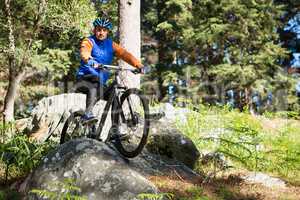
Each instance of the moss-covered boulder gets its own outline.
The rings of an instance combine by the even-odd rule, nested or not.
[[[186,136],[182,134],[179,130],[175,128],[173,124],[169,122],[165,118],[160,120],[151,122],[151,130],[149,139],[146,147],[151,153],[158,154],[162,156],[165,156],[169,158],[174,159],[183,163],[190,168],[193,169],[196,163],[199,158],[200,154],[192,140]]]
[[[70,192],[70,184],[73,188],[72,195],[83,197],[86,197],[90,200],[129,200],[137,199],[137,195],[143,193],[156,193],[158,192],[155,186],[139,173],[131,168],[125,160],[115,151],[106,144],[92,139],[79,139],[69,141],[50,153],[44,158],[42,163],[28,178],[25,186],[27,193],[32,190],[35,189],[52,193],[57,194],[57,196],[66,194],[66,192]],[[28,199],[42,199],[42,198],[32,195]],[[72,180],[71,184],[67,181]]]

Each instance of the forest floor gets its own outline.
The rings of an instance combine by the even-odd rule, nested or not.
[[[152,182],[159,188],[161,192],[166,193],[170,193],[174,195],[172,199],[177,200],[300,200],[300,186],[296,186],[287,184],[286,187],[275,187],[271,188],[258,184],[248,183],[240,178],[245,172],[232,172],[229,174],[223,175],[219,177],[212,179],[208,182],[204,183],[202,179],[196,179],[188,180],[183,178],[179,175],[175,176],[174,175],[166,176],[152,176],[147,178]]]
[[[299,161],[297,160],[292,164],[296,166],[292,168],[291,174],[296,174],[291,178],[278,176],[277,172],[261,171],[273,177],[278,177],[285,182],[286,186],[268,187],[258,183],[250,183],[241,178],[251,172],[256,171],[240,167],[217,173],[215,177],[205,178],[208,174],[197,172],[201,175],[196,178],[187,178],[179,173],[168,174],[163,176],[152,176],[146,177],[153,183],[154,183],[161,192],[171,194],[173,200],[300,200],[300,184],[299,175],[297,169],[299,170]],[[217,125],[224,123],[232,122],[235,127],[245,127],[251,130],[256,128],[258,123],[262,125],[261,130],[264,135],[270,135],[273,137],[279,137],[280,140],[274,140],[279,142],[276,147],[280,150],[284,150],[285,148],[299,152],[299,132],[300,124],[299,120],[283,118],[268,118],[264,116],[251,116],[244,114],[229,112],[218,111],[223,121],[219,121]],[[3,178],[5,175],[5,168],[0,166],[0,191],[0,200],[4,199],[17,200],[21,199],[20,193],[10,189],[12,184],[20,183],[23,178],[12,179],[9,184],[5,185]],[[215,123],[208,121],[199,121],[206,127],[199,127],[205,130],[215,130]],[[208,115],[216,116],[208,110],[205,115],[200,115],[198,119],[211,120]],[[193,128],[193,122],[195,126],[200,122],[193,119],[189,125],[189,129]],[[274,160],[274,165],[277,165],[276,157],[269,158]],[[246,125],[249,122],[254,123],[250,126]],[[247,121],[239,121],[242,119]],[[283,144],[287,145],[281,146]]]
[[[273,157],[267,157],[270,161],[275,163],[270,165],[274,171],[260,171],[270,177],[277,177],[285,183],[285,187],[280,186],[268,187],[259,183],[251,183],[242,178],[255,170],[248,170],[240,165],[236,168],[226,171],[218,173],[215,177],[205,181],[201,178],[189,180],[183,178],[180,175],[163,177],[155,176],[149,178],[162,192],[175,194],[173,199],[180,200],[269,200],[300,200],[299,161],[299,157],[292,161],[288,161],[282,164],[288,170],[286,174],[295,174],[290,176],[280,176],[276,166],[281,158]],[[300,123],[299,119],[289,119],[285,116],[275,117],[277,116],[268,117],[259,115],[255,116],[244,113],[239,113],[223,111],[219,110],[206,110],[197,116],[194,115],[188,119],[187,128],[181,125],[181,130],[187,134],[193,141],[199,145],[199,135],[189,134],[189,129],[197,130],[205,130],[205,132],[215,131],[219,127],[225,127],[232,122],[232,126],[237,130],[242,127],[245,130],[257,130],[256,127],[260,127],[259,129],[262,133],[262,144],[269,145],[268,148],[283,151],[295,152],[299,152]],[[270,138],[274,138],[274,144],[270,140],[271,145],[266,141]],[[207,143],[203,143],[202,146],[197,147],[203,150]],[[290,168],[286,167],[290,164],[295,167]],[[216,119],[216,115],[221,119]],[[209,117],[213,115],[213,120]],[[214,119],[218,123],[213,123]],[[199,165],[198,169],[203,167]]]
[[[186,179],[178,173],[165,176],[152,176],[146,177],[163,193],[173,194],[171,200],[300,200],[300,186],[292,185],[287,183],[286,187],[275,187],[271,188],[258,184],[248,183],[240,178],[240,177],[247,172],[232,172],[234,171],[222,175],[211,179],[207,182],[200,178]],[[0,186],[0,189],[6,197],[5,199],[0,196],[0,200],[18,200],[22,199],[22,195],[8,186],[9,184],[6,187],[3,182]],[[23,181],[20,179],[15,181],[15,183]]]

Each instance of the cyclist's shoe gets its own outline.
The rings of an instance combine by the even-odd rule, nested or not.
[[[83,125],[95,123],[99,120],[96,118],[95,117],[93,114],[84,114],[82,117],[82,123]]]

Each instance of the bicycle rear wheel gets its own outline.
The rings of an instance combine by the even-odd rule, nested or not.
[[[64,124],[63,128],[61,133],[60,144],[62,144],[72,139],[83,137],[87,136],[89,132],[90,127],[82,124],[81,120],[83,113],[79,112],[75,112],[70,115]]]
[[[144,147],[146,143],[149,132],[150,121],[149,116],[149,107],[147,99],[143,95],[141,91],[137,89],[127,89],[122,95],[120,99],[120,103],[119,110],[114,109],[113,112],[115,113],[113,116],[113,130],[117,131],[120,137],[116,137],[115,142],[115,146],[120,153],[126,157],[131,158],[135,157],[141,152]]]

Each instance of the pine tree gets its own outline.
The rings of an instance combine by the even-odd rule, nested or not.
[[[198,53],[199,66],[203,72],[203,78],[213,83],[216,88],[221,88],[222,92],[218,94],[221,100],[225,95],[223,91],[233,89],[238,93],[242,92],[246,97],[246,102],[242,103],[240,99],[240,108],[249,103],[250,91],[260,87],[270,89],[279,89],[285,79],[283,70],[278,61],[286,56],[287,51],[279,45],[279,38],[276,29],[282,25],[279,19],[283,12],[283,6],[274,4],[272,0],[253,1],[231,0],[203,0],[201,1],[194,1],[193,7],[194,21],[193,25],[195,29],[194,39]],[[218,90],[209,92],[217,94]]]
[[[163,98],[166,90],[164,86],[166,82],[170,78],[175,77],[183,73],[183,67],[177,62],[178,58],[182,51],[186,51],[183,45],[185,41],[189,36],[188,32],[191,32],[191,27],[189,23],[192,18],[191,12],[192,4],[192,0],[184,0],[152,1],[144,0],[142,3],[143,7],[142,11],[143,17],[142,21],[144,38],[149,37],[153,39],[158,43],[157,47],[148,49],[148,50],[153,51],[157,54],[158,60],[156,64],[156,71],[152,74],[157,80],[159,92],[159,101]]]

